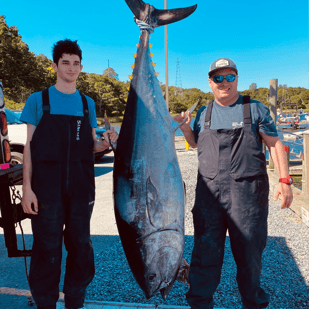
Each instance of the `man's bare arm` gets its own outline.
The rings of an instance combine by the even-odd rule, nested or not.
[[[269,150],[270,155],[272,158],[276,167],[277,167],[279,174],[279,178],[287,178],[289,175],[288,165],[287,158],[284,148],[281,142],[278,137],[269,136],[260,132],[261,136],[265,142]],[[288,208],[291,204],[293,200],[293,193],[290,185],[284,183],[280,183],[274,195],[276,201],[281,193],[282,197],[281,208]]]
[[[37,214],[38,212],[38,204],[37,199],[33,191],[32,190],[31,184],[32,174],[32,166],[30,146],[30,142],[32,139],[36,126],[29,124],[27,124],[27,139],[23,154],[23,189],[22,206],[25,213],[32,214]],[[34,212],[31,206],[33,203],[34,207]]]

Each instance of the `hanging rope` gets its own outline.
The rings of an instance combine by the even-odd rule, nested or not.
[[[140,20],[139,20],[135,17],[134,16],[134,20],[141,30],[147,30],[150,34],[154,32],[154,30],[151,26],[144,22]]]

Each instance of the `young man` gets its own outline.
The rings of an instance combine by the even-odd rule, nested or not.
[[[57,84],[43,91],[32,94],[28,99],[20,119],[27,123],[27,142],[24,149],[23,191],[22,206],[25,213],[32,214],[33,245],[30,269],[30,285],[31,291],[38,308],[56,309],[56,304],[59,297],[59,285],[61,270],[62,246],[62,237],[68,252],[63,292],[65,296],[65,306],[69,309],[83,308],[86,287],[94,277],[94,260],[93,249],[90,237],[90,220],[95,198],[94,163],[94,152],[100,152],[110,147],[109,138],[113,143],[118,139],[118,135],[112,130],[104,133],[105,141],[97,141],[95,132],[96,122],[95,104],[92,99],[80,93],[76,88],[76,81],[82,69],[82,53],[76,41],[66,40],[57,42],[53,47],[53,68],[57,73]]]
[[[269,297],[260,286],[260,280],[262,253],[266,245],[269,185],[265,159],[262,149],[262,140],[264,140],[278,169],[280,177],[280,184],[275,194],[275,198],[282,194],[281,208],[290,207],[293,197],[289,179],[286,156],[282,145],[278,137],[275,125],[269,113],[269,109],[262,103],[239,95],[237,91],[238,71],[234,62],[227,58],[221,58],[211,64],[209,74],[209,84],[216,99],[207,106],[203,106],[197,113],[193,132],[190,126],[191,117],[188,111],[188,119],[181,128],[188,143],[193,147],[198,147],[199,165],[195,204],[192,211],[195,231],[195,239],[190,268],[190,289],[187,295],[187,301],[192,309],[213,309],[213,295],[220,281],[221,272],[223,261],[226,233],[228,229],[233,254],[237,267],[237,281],[243,304],[243,308],[248,309],[267,308],[269,301]],[[181,123],[185,116],[184,112],[174,118]]]

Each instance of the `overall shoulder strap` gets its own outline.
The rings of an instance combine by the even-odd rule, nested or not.
[[[84,94],[80,92],[81,98],[82,98],[83,108],[84,116],[88,116],[89,115],[88,106],[87,100]]]
[[[205,128],[210,128],[211,120],[211,116],[214,100],[213,100],[210,102],[209,103],[206,111],[205,122],[204,128],[207,129]]]
[[[50,114],[50,109],[49,92],[49,88],[47,88],[42,91],[42,100],[43,104],[42,108],[43,110],[43,114]]]
[[[243,96],[243,110],[244,124],[247,125],[251,125],[251,120],[250,103],[250,96]]]

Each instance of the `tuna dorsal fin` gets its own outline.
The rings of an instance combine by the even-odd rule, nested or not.
[[[159,10],[148,4],[147,4],[141,0],[125,0],[127,4],[137,19],[147,23],[153,28],[165,25],[179,21],[187,17],[193,13],[197,9],[197,5],[185,8],[172,9],[164,10]]]

